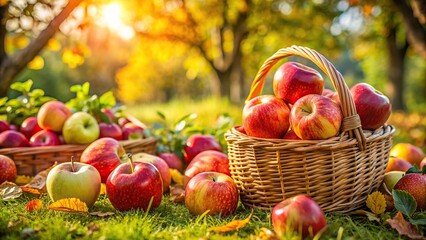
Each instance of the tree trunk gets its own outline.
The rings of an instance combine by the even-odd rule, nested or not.
[[[32,39],[28,46],[9,56],[0,52],[0,97],[6,96],[8,90],[14,79],[27,65],[44,47],[48,43],[49,39],[53,37],[58,30],[61,24],[69,15],[83,0],[70,0],[64,8],[36,38]],[[0,37],[2,38],[0,41],[4,44],[0,48],[5,49],[5,43],[4,39],[6,35],[5,28],[7,11],[3,12],[4,8],[1,8],[1,18]]]

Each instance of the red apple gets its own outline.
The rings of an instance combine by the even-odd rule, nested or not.
[[[61,145],[61,143],[59,137],[55,132],[48,130],[42,130],[33,135],[30,139],[29,143],[31,147],[48,146],[52,146]]]
[[[361,121],[362,129],[376,129],[384,125],[388,119],[391,113],[391,104],[388,98],[380,92],[375,89],[370,85],[366,83],[358,83],[351,88],[350,91],[353,97],[356,109]]]
[[[131,122],[127,123],[122,127],[122,135],[123,135],[122,139],[125,140],[129,140],[142,139],[144,136],[144,129],[141,127]]]
[[[285,199],[274,207],[272,211],[272,223],[275,231],[280,238],[284,236],[286,231],[289,230],[300,234],[304,238],[308,236],[313,237],[319,232],[327,226],[325,215],[317,203],[310,197],[306,195],[299,195]]]
[[[120,157],[125,156],[125,150],[118,141],[112,138],[102,138],[95,141],[88,146],[82,153],[80,160],[80,162],[86,163],[91,165],[95,167],[100,173],[102,182],[105,183],[107,179],[110,174],[117,166],[121,164]]]
[[[342,112],[338,105],[329,98],[316,94],[312,94],[300,98],[293,106],[291,110],[290,119],[293,131],[295,132],[298,137],[304,140],[315,140],[326,139],[335,136],[339,133],[342,120]]]
[[[225,174],[216,172],[204,172],[198,174],[191,179],[186,186],[185,191],[185,205],[191,214],[200,215],[207,211],[209,215],[216,215],[227,216],[233,214],[237,208],[239,197],[237,187],[232,178]]]
[[[237,125],[236,130],[240,132],[240,133],[247,134],[244,128],[244,126],[238,126]]]
[[[311,94],[322,94],[324,87],[324,81],[320,73],[316,70],[299,63],[293,62],[288,62],[283,64],[279,67],[275,73],[273,81],[273,88],[275,96],[282,99],[288,103],[293,104],[300,98],[306,95]]]
[[[121,128],[122,127],[126,124],[130,122],[131,122],[128,118],[124,117],[120,117],[119,119],[118,117],[118,124]]]
[[[10,130],[19,131],[19,127],[18,126],[14,124],[10,124],[9,126]]]
[[[164,160],[170,168],[175,169],[182,173],[184,169],[184,166],[183,162],[179,157],[179,156],[173,153],[159,153],[158,156]]]
[[[42,130],[44,130],[38,125],[37,118],[35,117],[28,117],[30,118],[26,118],[22,123],[19,131],[25,135],[27,139],[29,139],[36,133]]]
[[[4,155],[0,155],[0,170],[1,168],[0,175],[0,184],[6,181],[13,182],[15,179],[17,175],[17,171],[16,166],[13,160],[9,158],[10,157]]]
[[[195,157],[187,167],[185,171],[185,178],[184,182],[185,186],[186,186],[190,179],[199,173],[204,172],[219,172],[231,176],[229,166],[229,160],[226,154],[216,151],[212,150],[208,150],[202,152]]]
[[[385,173],[392,171],[399,171],[406,172],[411,166],[412,168],[412,164],[402,159],[393,157],[390,157],[388,163]]]
[[[262,95],[252,99],[246,103],[243,109],[243,125],[247,135],[260,138],[272,138],[281,139],[287,132],[290,126],[289,118],[290,110],[289,106],[281,99],[271,95]]]
[[[4,148],[21,147],[25,147],[29,146],[29,143],[26,137],[21,133],[15,130],[7,130],[5,131],[0,133],[0,148]]]
[[[130,162],[127,162],[119,165],[110,175],[106,183],[106,191],[109,199],[114,208],[120,211],[125,211],[133,209],[139,209],[147,211],[152,198],[152,203],[150,207],[150,210],[157,208],[161,204],[163,190],[161,177],[159,172],[155,166],[149,163],[143,162],[135,162],[133,168]]]
[[[417,205],[417,210],[426,210],[426,175],[421,173],[412,173],[404,175],[395,185],[394,188],[396,190],[402,190],[407,192],[411,195],[413,196],[416,201]]]
[[[0,133],[6,131],[6,130],[10,130],[10,126],[9,123],[3,120],[0,120]]]
[[[72,111],[63,103],[59,101],[54,100],[45,103],[41,106],[38,112],[37,117],[38,125],[42,128],[47,130],[51,130],[57,132],[61,132],[64,124],[67,119],[72,115]]]
[[[292,129],[291,129],[284,135],[283,139],[296,140],[300,140],[300,139]]]
[[[218,141],[211,135],[193,134],[186,140],[184,148],[184,156],[187,166],[192,160],[192,159],[200,153],[207,150],[213,150],[221,152],[222,148]]]
[[[145,162],[153,164],[158,170],[162,179],[163,185],[163,192],[167,192],[171,183],[171,178],[170,169],[166,162],[161,158],[160,157],[145,153],[137,153],[132,156],[133,161],[136,162]]]
[[[340,106],[340,102],[339,100],[338,93],[333,91],[329,89],[324,88],[324,89],[321,95],[322,95],[329,98],[335,102]]]
[[[102,112],[108,116],[111,121],[112,122],[116,122],[116,118],[114,112],[110,109],[104,108],[100,110],[102,111],[100,112]]]
[[[391,148],[390,152],[390,156],[402,159],[414,165],[420,166],[420,164],[422,160],[425,156],[422,150],[418,147],[412,144],[408,143],[398,143]]]
[[[114,138],[114,139],[118,140],[122,140],[123,138],[123,134],[121,129],[118,125],[114,123],[109,124],[107,123],[101,122],[99,123],[99,127],[100,133],[99,138],[108,137]]]

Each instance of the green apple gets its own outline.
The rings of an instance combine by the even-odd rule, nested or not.
[[[391,171],[386,173],[385,173],[383,181],[390,193],[396,184],[402,177],[405,173],[406,172],[400,171]]]
[[[76,112],[70,117],[65,121],[62,131],[64,139],[67,144],[88,144],[94,141],[99,138],[100,132],[99,126],[96,120],[93,116],[88,113],[84,112]]]
[[[49,173],[46,180],[46,186],[48,194],[53,202],[66,198],[77,198],[86,203],[89,209],[96,201],[100,193],[101,185],[101,178],[99,173],[96,168],[88,164],[77,162],[73,163],[69,162],[65,162],[54,167]]]

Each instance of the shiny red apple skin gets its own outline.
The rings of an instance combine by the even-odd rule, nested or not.
[[[61,143],[59,137],[55,132],[48,130],[41,130],[33,135],[30,139],[29,143],[31,147],[50,146],[54,146],[61,145]]]
[[[309,237],[309,228],[312,228],[313,237],[320,231],[326,227],[327,225],[326,219],[324,213],[317,203],[310,197],[306,195],[298,195],[286,199],[279,203],[273,208],[272,213],[272,223],[275,231],[279,237],[285,236],[285,231],[289,229],[299,234],[304,238]]]
[[[145,162],[153,164],[156,167],[159,172],[162,179],[163,185],[163,192],[167,192],[171,183],[171,178],[170,169],[166,162],[161,158],[157,156],[145,153],[137,153],[132,156],[132,160],[135,162]]]
[[[61,132],[64,124],[67,119],[72,115],[72,111],[63,103],[59,101],[54,100],[45,103],[41,106],[37,114],[38,125],[42,128],[47,130],[51,130],[57,132]]]
[[[144,129],[141,127],[131,122],[127,122],[122,128],[122,139],[125,140],[130,140],[143,139],[144,137]]]
[[[102,183],[105,183],[107,179],[110,174],[115,168],[121,164],[121,160],[120,158],[126,154],[125,150],[121,144],[116,140],[112,138],[101,138],[91,143],[82,153],[80,158],[80,162],[86,163],[91,165],[95,167],[99,171],[101,178]]]
[[[391,157],[390,157],[386,168],[385,173],[392,171],[400,171],[405,172],[410,168],[412,167],[412,164],[409,162],[399,158]]]
[[[286,103],[293,104],[300,98],[306,95],[311,94],[322,94],[324,87],[324,81],[320,73],[314,69],[306,66],[302,64],[294,62],[286,62],[279,67],[275,73],[273,81],[273,88],[275,96],[284,100]]]
[[[151,198],[153,198],[150,210],[157,208],[161,204],[163,189],[162,182],[160,174],[154,165],[144,162],[134,162],[134,172],[132,172],[130,163],[127,162],[119,165],[111,174],[107,180],[106,185],[106,189],[107,195],[113,207],[119,211],[126,211],[135,209],[147,211]]]
[[[248,136],[263,138],[281,139],[287,132],[290,126],[289,118],[290,112],[289,106],[281,99],[271,95],[261,95],[252,99],[246,103],[243,109],[243,114],[242,119],[244,128]]]
[[[293,130],[300,139],[307,140],[317,140],[326,139],[335,136],[339,133],[341,124],[343,118],[341,110],[339,106],[335,102],[328,98],[317,94],[310,94],[299,99],[292,107],[290,117],[290,122]]]
[[[9,123],[3,120],[0,120],[0,133],[6,131],[6,130],[10,130],[10,126]]]
[[[184,148],[184,156],[187,166],[192,160],[192,159],[200,153],[207,150],[213,150],[221,152],[222,151],[222,147],[221,146],[214,136],[210,135],[196,134],[194,134],[187,138]]]
[[[159,157],[163,159],[171,169],[175,169],[182,173],[183,173],[184,167],[183,161],[179,158],[179,156],[174,153],[159,153],[158,156]]]
[[[101,122],[99,123],[99,127],[100,133],[99,138],[109,137],[115,139],[119,141],[123,139],[123,135],[122,130],[117,124],[113,123],[108,124],[108,123]]]
[[[27,139],[22,133],[15,130],[7,130],[1,133],[0,134],[0,148],[4,148],[23,147],[28,147],[29,145],[29,143]]]
[[[131,122],[128,118],[124,117],[119,117],[117,121],[119,126],[122,127],[126,124],[130,122]]]
[[[407,192],[411,195],[413,196],[416,201],[417,205],[417,210],[422,211],[422,210],[426,210],[426,175],[421,173],[412,173],[404,175],[395,185],[394,188],[396,190],[402,190]]]
[[[239,196],[236,184],[235,183],[232,178],[225,174],[214,172],[203,172],[195,176],[190,180],[185,189],[185,206],[193,215],[200,215],[209,210],[208,215],[215,215],[228,216],[232,214],[236,211],[238,204]]]
[[[301,140],[291,128],[284,136],[283,139],[294,140]]]
[[[27,118],[23,121],[19,130],[19,131],[25,135],[27,139],[29,139],[36,133],[42,130],[44,130],[38,125],[37,118],[35,117],[31,117]]]
[[[190,179],[202,172],[219,172],[231,176],[229,165],[229,160],[227,155],[221,152],[216,151],[212,150],[208,150],[202,152],[195,157],[187,167],[185,171],[185,176],[184,183],[185,187],[190,180]]]
[[[356,109],[361,121],[362,128],[372,130],[376,129],[384,125],[388,119],[391,114],[392,108],[391,104],[388,98],[380,92],[370,85],[366,83],[359,83],[351,87],[350,91],[352,95],[355,105]]]
[[[17,175],[17,171],[16,166],[13,160],[7,156],[3,155],[0,155],[0,184],[6,181],[13,182],[15,179]]]

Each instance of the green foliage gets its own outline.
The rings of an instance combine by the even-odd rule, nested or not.
[[[409,217],[411,217],[414,212],[415,212],[417,205],[415,200],[413,196],[411,196],[408,192],[400,190],[392,190],[392,195],[394,200],[395,206],[395,208],[400,211],[405,215]]]
[[[6,115],[6,120],[10,123],[15,125],[20,126],[23,121],[27,118],[32,116],[36,116],[39,109],[43,104],[51,100],[54,100],[54,98],[46,96],[44,91],[40,89],[35,89],[31,90],[33,84],[33,80],[28,80],[24,82],[15,82],[9,87],[13,90],[17,91],[20,95],[15,98],[9,99],[6,97],[0,99],[0,115]]]

